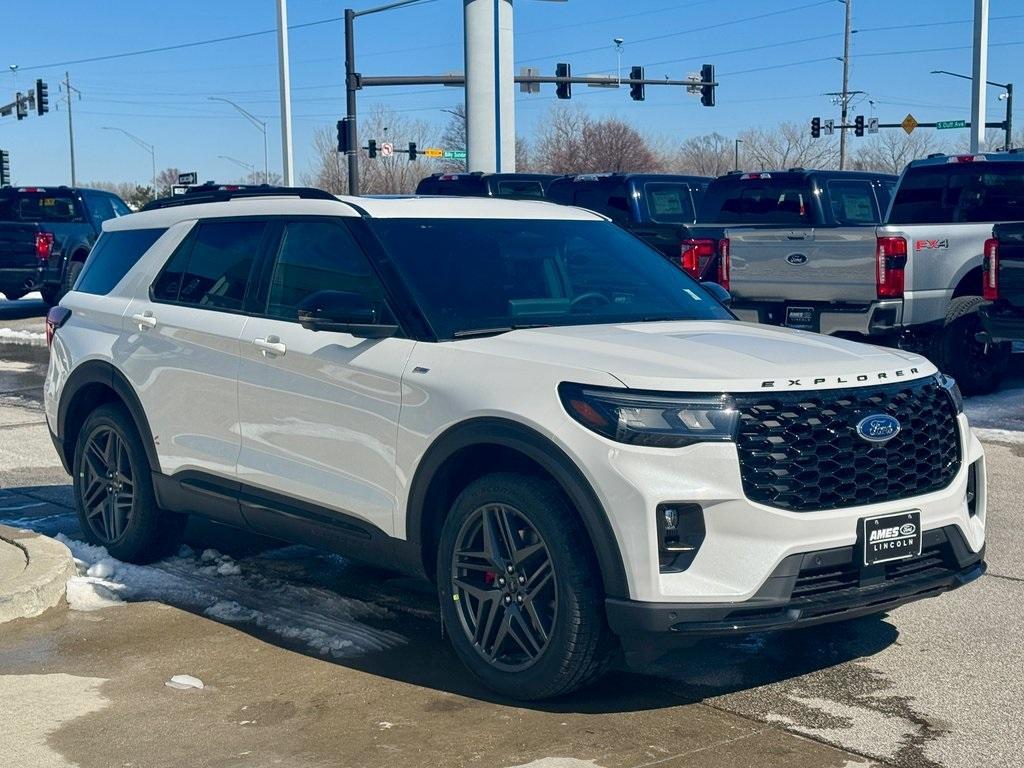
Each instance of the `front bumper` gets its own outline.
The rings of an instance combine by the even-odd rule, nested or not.
[[[985,303],[979,309],[979,315],[984,331],[978,336],[982,341],[991,342],[1020,341],[1024,340],[1024,310],[1014,311],[1005,306],[991,303]]]
[[[753,598],[734,603],[651,603],[613,599],[606,600],[606,609],[610,628],[628,644],[649,640],[660,642],[673,635],[679,638],[771,631],[829,623],[887,611],[909,602],[938,595],[973,581],[985,573],[984,549],[973,553],[956,525],[924,532],[920,557],[868,567],[861,565],[857,546],[793,555],[783,560]]]

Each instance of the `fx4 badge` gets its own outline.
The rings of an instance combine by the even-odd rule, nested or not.
[[[949,249],[949,243],[948,239],[934,240],[928,240],[922,239],[920,240],[916,240],[914,245],[915,251],[942,249]]]

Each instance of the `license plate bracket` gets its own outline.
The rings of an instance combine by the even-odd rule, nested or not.
[[[790,328],[817,332],[818,328],[818,322],[817,313],[814,307],[806,306],[787,306],[786,311],[785,326]]]
[[[861,519],[861,530],[863,545],[863,560],[865,567],[920,556],[922,549],[922,535],[919,511],[910,511],[901,513]]]

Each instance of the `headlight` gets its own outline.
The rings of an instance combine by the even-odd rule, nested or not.
[[[963,397],[954,379],[947,375],[940,373],[936,375],[936,382],[946,391],[954,406],[956,414],[963,413]]]
[[[578,422],[595,432],[615,441],[636,445],[671,448],[686,446],[700,442],[730,441],[734,439],[739,416],[732,398],[726,395],[697,395],[658,393],[595,387],[563,382],[558,390],[566,411]]]

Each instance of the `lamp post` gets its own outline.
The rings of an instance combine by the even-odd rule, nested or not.
[[[220,159],[226,160],[234,164],[244,168],[249,171],[251,177],[256,175],[256,166],[230,156],[224,155],[218,155],[219,160]]]
[[[264,183],[269,184],[268,143],[267,124],[249,112],[233,101],[224,97],[208,96],[209,100],[217,101],[226,103],[234,108],[263,133],[264,157]]]
[[[1002,83],[986,80],[986,84],[1005,89],[1006,113],[1004,124],[1005,137],[1004,148],[1008,152],[1012,147],[1012,120],[1013,98],[1013,83]],[[942,74],[968,80],[973,82],[973,77],[945,70],[932,70],[930,74]]]
[[[157,195],[155,153],[155,149],[153,145],[145,141],[124,129],[117,127],[103,126],[102,129],[116,131],[122,133],[127,136],[133,141],[145,149],[150,153],[151,157],[152,184],[154,197]]]

